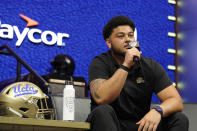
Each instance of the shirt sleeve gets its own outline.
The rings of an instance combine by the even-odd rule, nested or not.
[[[90,63],[89,68],[88,74],[89,76],[89,82],[90,82],[95,79],[101,78],[103,79],[107,79],[109,78],[109,74],[108,65],[103,61],[99,58],[94,58],[92,62]]]
[[[155,67],[154,70],[155,82],[154,86],[154,90],[155,94],[159,93],[160,91],[166,88],[171,85],[172,85],[172,83],[166,72],[162,66],[158,63],[155,61],[154,66]]]

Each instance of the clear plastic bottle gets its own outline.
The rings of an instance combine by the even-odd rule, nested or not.
[[[68,81],[65,86],[63,93],[63,120],[69,120],[73,121],[74,119],[75,109],[74,104],[75,106],[74,100],[75,102],[75,90],[73,86],[73,82],[71,78],[71,81]]]

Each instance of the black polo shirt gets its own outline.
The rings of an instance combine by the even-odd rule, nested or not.
[[[172,83],[169,78],[165,71],[161,66],[161,65],[152,59],[141,56],[140,63],[139,65],[135,65],[130,68],[129,71],[126,81],[122,90],[120,94],[115,101],[109,104],[114,108],[119,119],[127,120],[127,119],[131,120],[136,121],[140,120],[150,109],[151,100],[153,92],[157,93],[156,94],[165,88],[171,85]],[[104,79],[108,79],[115,73],[118,68],[119,70],[119,65],[116,61],[112,56],[110,51],[109,51],[97,56],[96,56],[90,64],[89,69],[89,81],[100,78]],[[93,99],[92,100],[92,107],[93,109],[96,105],[97,106]],[[142,83],[137,82],[137,81],[141,76],[144,80],[140,82]]]

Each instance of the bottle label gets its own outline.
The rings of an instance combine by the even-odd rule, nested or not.
[[[74,98],[72,97],[66,97],[65,100],[65,107],[68,111],[69,112],[74,112]]]

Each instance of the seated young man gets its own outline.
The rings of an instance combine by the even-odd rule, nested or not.
[[[91,123],[91,130],[94,131],[162,131],[187,131],[189,126],[188,118],[182,113],[183,107],[182,99],[170,80],[167,74],[160,64],[153,60],[153,59],[142,56],[138,46],[130,48],[129,43],[135,41],[134,35],[135,25],[128,17],[122,16],[116,16],[109,21],[105,26],[103,30],[103,36],[109,49],[109,51],[95,57],[90,64],[89,69],[89,81],[92,100],[92,108],[94,108],[88,117],[87,121]],[[161,104],[150,109],[151,99],[154,92],[161,102]],[[134,62],[134,57],[138,59]]]

